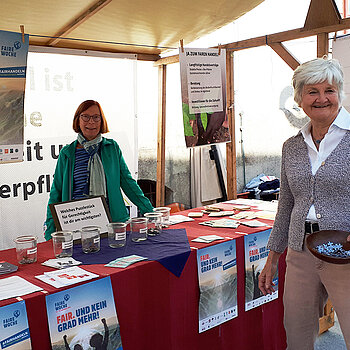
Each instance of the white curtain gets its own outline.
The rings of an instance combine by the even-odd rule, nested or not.
[[[215,161],[210,159],[210,152],[211,146],[203,146],[192,148],[190,153],[191,169],[191,207],[193,208],[214,203],[219,199],[223,197],[218,178]],[[219,157],[224,181],[226,187],[226,170],[221,157],[220,149],[217,147]]]

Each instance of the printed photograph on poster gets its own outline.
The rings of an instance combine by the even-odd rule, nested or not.
[[[230,240],[210,247],[197,250],[197,262],[199,286],[200,290],[199,311],[199,333],[205,331],[236,317],[238,316],[237,307],[237,278],[236,255],[236,244],[235,240]]]
[[[0,46],[1,50],[0,61],[0,163],[23,161],[24,117],[24,96],[27,60],[29,44],[29,36],[25,34],[23,43],[21,33],[2,31],[0,29]]]
[[[110,276],[102,279],[46,296],[46,305],[52,349],[57,350],[77,349],[82,350],[98,349],[117,350],[122,350],[122,346],[119,323],[116,312]]]
[[[22,301],[7,305],[0,308],[0,349],[15,350],[28,350],[32,349],[31,344],[26,310],[25,301]]]
[[[181,83],[183,120],[185,140],[187,147],[191,147],[230,141],[230,137],[226,106],[226,51],[215,49],[193,49],[185,48],[179,52]]]
[[[273,279],[275,292],[273,294],[264,296],[258,287],[258,278],[266,262],[269,251],[267,247],[268,240],[272,229],[267,230],[248,235],[244,237],[245,257],[245,311],[252,309],[270,301],[274,300],[278,298],[278,270]]]

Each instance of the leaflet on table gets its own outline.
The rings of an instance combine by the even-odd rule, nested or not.
[[[32,349],[31,344],[25,302],[21,301],[0,308],[0,349],[17,350],[26,350]]]
[[[168,225],[172,225],[177,224],[183,222],[193,221],[195,220],[187,216],[182,215],[178,214],[180,215],[173,215],[169,217],[169,221]]]
[[[33,284],[18,276],[11,276],[11,277],[0,279],[0,300],[3,300],[15,297],[21,296],[43,290],[43,289]]]
[[[112,267],[125,268],[130,265],[140,261],[147,260],[147,258],[141,256],[135,255],[131,255],[129,256],[118,258],[112,261],[105,265],[107,267]]]
[[[245,257],[245,310],[247,311],[268,302],[278,298],[278,270],[273,279],[275,292],[271,295],[263,296],[258,287],[258,278],[266,262],[269,251],[267,248],[267,244],[271,231],[271,229],[248,235],[244,237]]]
[[[82,262],[78,261],[71,257],[65,257],[67,258],[52,259],[46,260],[46,261],[42,263],[42,265],[51,267],[59,269],[61,269],[78,265],[82,264],[80,263]]]
[[[239,222],[231,219],[220,219],[216,220],[212,220],[203,222],[201,222],[199,224],[216,228],[233,228],[233,229],[237,228],[240,224]]]
[[[235,240],[230,240],[219,244],[197,250],[197,267],[200,293],[199,308],[199,333],[203,332],[231,319],[237,317],[238,313],[237,306],[237,277],[236,254],[236,244]]]
[[[116,312],[110,277],[105,278],[46,296],[46,305],[52,349],[90,349],[111,349],[122,350],[122,345],[118,318]]]
[[[193,242],[206,243],[210,243],[216,240],[224,240],[225,238],[220,236],[214,235],[208,235],[204,236],[200,236],[194,239],[192,239]]]
[[[240,224],[250,227],[259,227],[270,226],[269,224],[263,223],[257,220],[251,220],[249,221],[240,221]]]
[[[79,267],[74,266],[65,269],[56,271],[46,272],[42,275],[35,276],[36,278],[57,288],[63,287],[89,280],[98,277],[99,275],[89,272]]]

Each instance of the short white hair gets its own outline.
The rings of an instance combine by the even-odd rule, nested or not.
[[[321,83],[328,80],[328,83],[337,86],[338,94],[340,105],[344,99],[345,95],[343,89],[344,77],[341,65],[336,59],[328,59],[325,57],[323,58],[317,58],[302,64],[295,70],[293,76],[292,81],[294,89],[294,99],[300,107],[302,99],[302,94],[304,85],[315,84]]]

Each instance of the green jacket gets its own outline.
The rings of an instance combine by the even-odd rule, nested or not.
[[[127,197],[137,206],[142,214],[154,211],[150,202],[144,195],[137,183],[132,177],[123,157],[120,149],[117,143],[111,139],[103,138],[101,144],[101,160],[104,168],[109,206],[112,222],[124,222],[128,220],[129,216],[121,191],[121,188]],[[59,155],[56,167],[48,204],[52,204],[67,201],[72,199],[73,187],[73,175],[75,159],[75,153],[77,140],[72,143],[63,147]],[[47,212],[45,238],[47,240],[51,239],[51,233],[56,230],[50,209],[48,205]]]

